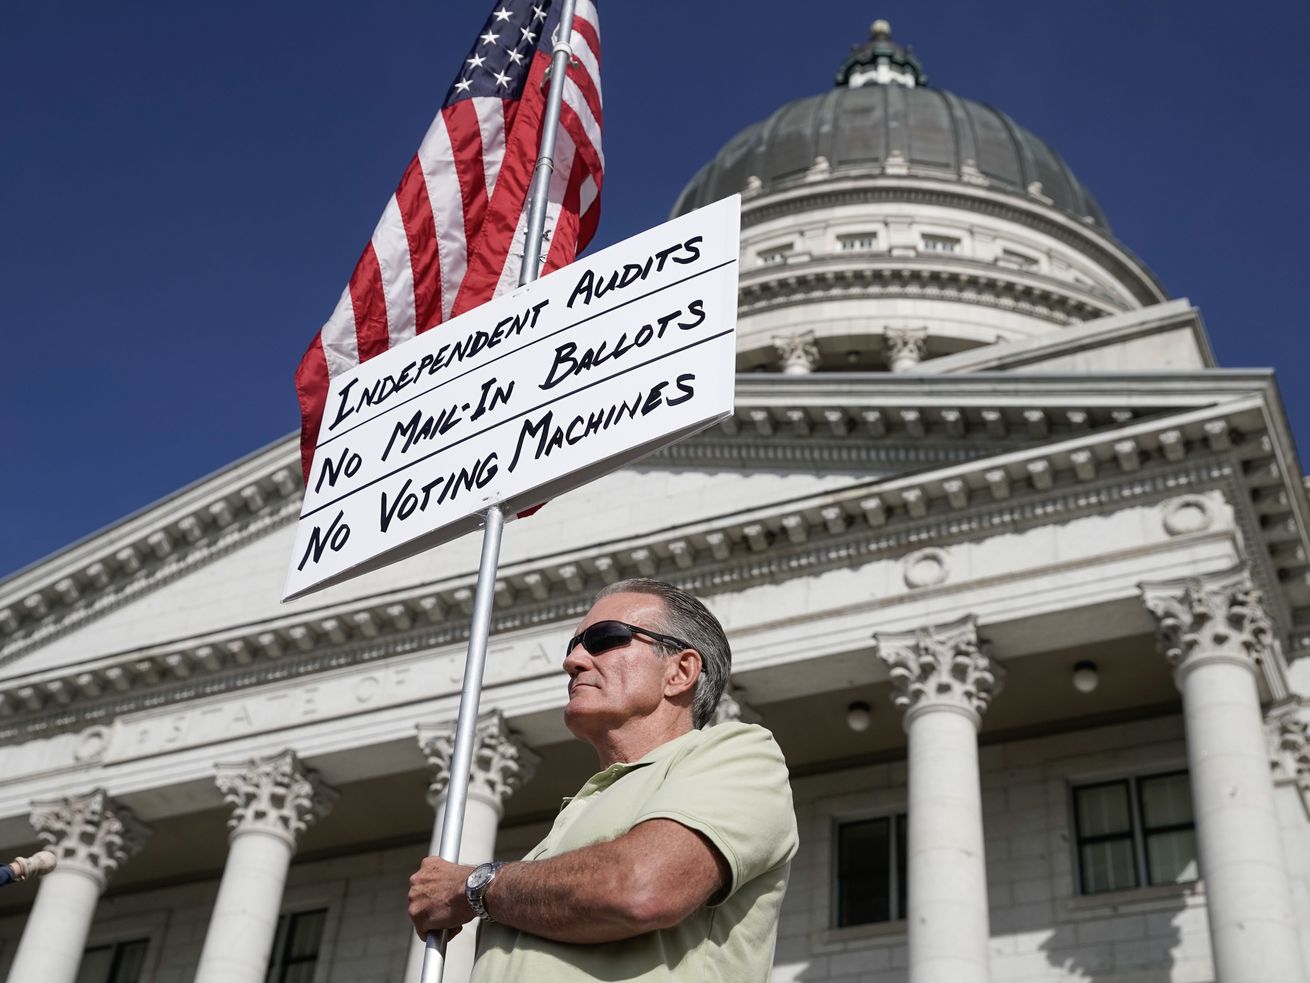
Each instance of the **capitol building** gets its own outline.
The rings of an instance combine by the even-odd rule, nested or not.
[[[789,763],[801,839],[782,912],[772,979],[780,983],[1306,983],[1310,975],[1310,697],[1310,502],[1271,370],[1217,368],[1200,311],[1167,293],[1055,149],[1000,110],[932,86],[918,58],[880,21],[838,66],[831,90],[792,102],[735,135],[688,182],[673,213],[743,195],[736,412],[718,425],[552,503],[505,533],[464,841],[465,859],[517,858],[543,835],[560,803],[594,772],[594,754],[564,728],[564,644],[597,589],[629,575],[664,579],[693,590],[722,618],[734,648],[734,672],[718,717],[762,723],[774,733]],[[417,983],[421,948],[406,917],[407,878],[438,838],[480,546],[476,535],[285,604],[279,602],[303,491],[296,438],[288,436],[0,582],[0,851],[5,859],[48,846],[60,859],[56,871],[0,894],[0,977],[18,983]],[[474,931],[452,942],[446,980],[467,980]]]

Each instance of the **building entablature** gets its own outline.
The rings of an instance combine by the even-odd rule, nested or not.
[[[1155,304],[1167,300],[1166,292],[1146,266],[1124,246],[1093,225],[1080,222],[1049,207],[1036,195],[1030,202],[980,186],[966,185],[925,176],[891,177],[875,167],[864,174],[812,178],[772,192],[752,194],[749,188],[743,193],[742,223],[744,251],[769,240],[759,236],[762,229],[775,239],[778,229],[788,224],[811,224],[825,212],[835,215],[861,208],[873,215],[894,207],[908,215],[920,215],[932,207],[956,212],[956,222],[986,229],[994,225],[997,239],[1004,242],[1008,226],[1024,227],[1052,244],[1059,259],[1074,265],[1089,261],[1125,294],[1118,309]],[[917,239],[900,244],[903,257],[925,251],[923,243]],[[985,259],[986,264],[998,269],[999,248]],[[890,252],[891,242],[882,245]]]
[[[732,591],[973,539],[1000,530],[1023,530],[1144,503],[1171,503],[1162,522],[1171,538],[1213,530],[1217,507],[1205,494],[1217,489],[1227,503],[1288,650],[1295,656],[1310,633],[1310,565],[1306,564],[1304,491],[1299,475],[1290,472],[1263,375],[1219,372],[1155,387],[1148,405],[1130,394],[1144,391],[1131,379],[936,377],[929,386],[888,378],[826,388],[813,378],[782,386],[778,377],[744,379],[738,412],[716,431],[652,457],[651,464],[780,467],[830,467],[843,440],[864,449],[940,445],[940,455],[916,461],[907,454],[873,478],[868,456],[853,470],[863,475],[841,488],[537,558],[505,564],[497,588],[496,631],[515,631],[577,617],[600,585],[633,575],[660,577],[709,593]],[[173,703],[461,642],[471,608],[474,570],[310,613],[292,613],[239,628],[86,659],[74,665],[12,675],[0,685],[0,740],[20,740],[102,722],[155,703]],[[982,450],[967,450],[975,436]]]
[[[735,566],[729,593],[715,600],[734,642],[734,673],[752,699],[769,703],[849,690],[850,685],[886,683],[887,673],[869,653],[871,631],[902,631],[970,614],[1016,675],[1024,674],[1024,661],[1069,647],[1150,634],[1149,620],[1139,598],[1138,579],[1181,570],[1198,576],[1230,568],[1240,552],[1231,511],[1214,491],[1202,496],[1212,524],[1183,534],[1168,533],[1165,517],[1178,511],[1173,502],[1138,502],[1107,516],[1089,513],[1067,519],[1025,538],[1027,566],[1017,570],[1008,560],[1014,528],[985,528],[972,539],[902,554],[867,554],[857,572],[841,562],[799,567],[810,589],[779,593],[776,580]],[[107,788],[150,821],[218,804],[212,787],[214,761],[261,757],[291,747],[335,785],[415,770],[421,765],[414,739],[416,721],[436,725],[455,719],[465,653],[459,639],[428,630],[400,639],[377,638],[322,655],[334,665],[311,673],[295,661],[254,665],[239,685],[143,692],[110,720],[86,715],[61,734],[9,738],[0,748],[0,835],[16,843],[29,800],[58,794],[73,779]],[[558,621],[501,616],[489,650],[484,705],[495,706],[530,745],[539,749],[568,740],[560,711],[567,697],[560,650],[565,631]],[[851,552],[844,543],[811,546],[838,555]],[[779,559],[778,568],[796,565],[804,554],[795,551]],[[692,580],[709,584],[711,573],[701,571]],[[1057,637],[1049,629],[1053,619],[1063,626]]]
[[[788,379],[784,388],[775,376],[739,376],[739,410],[715,431],[674,446],[650,460],[719,460],[723,435],[741,443],[747,462],[774,468],[794,455],[794,437],[826,456],[797,460],[797,466],[883,463],[879,471],[919,469],[931,463],[991,452],[991,437],[1046,439],[1046,427],[1078,429],[1126,422],[1135,416],[1214,401],[1207,385],[1191,378],[1192,394],[1171,394],[1169,400],[1145,406],[1136,380],[1096,385],[1085,378],[1045,385],[1033,379],[976,375],[935,382],[927,399],[921,383],[880,376],[826,376],[818,380]],[[0,667],[65,630],[81,625],[197,568],[294,519],[303,494],[293,439],[283,440],[0,583]],[[769,439],[777,453],[737,436],[751,431]],[[1225,388],[1268,384],[1237,373]],[[942,455],[925,457],[923,437],[933,437]],[[841,442],[839,447],[814,441],[823,435]],[[1046,398],[1058,412],[1045,412]]]
[[[770,346],[785,311],[801,315],[805,328],[830,350],[828,358],[861,352],[872,338],[883,339],[888,329],[907,324],[923,324],[929,335],[927,358],[1042,333],[1050,328],[1083,323],[1120,312],[1125,308],[1081,287],[1018,270],[981,270],[969,262],[925,256],[910,259],[829,257],[784,267],[770,266],[744,275],[742,283],[738,348],[740,369],[771,363]],[[914,301],[916,313],[870,308],[870,301]],[[1003,329],[986,312],[1003,312],[1008,318]],[[821,317],[813,305],[826,304]],[[965,305],[965,311],[938,305]],[[841,305],[853,305],[852,311],[844,312]]]

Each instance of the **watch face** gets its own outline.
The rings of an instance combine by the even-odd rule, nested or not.
[[[493,877],[495,872],[493,868],[487,867],[479,867],[469,875],[467,885],[469,890],[474,891],[480,891],[490,882]]]

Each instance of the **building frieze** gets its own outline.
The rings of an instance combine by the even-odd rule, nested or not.
[[[780,435],[763,439],[747,434],[729,435],[711,432],[694,441],[683,441],[657,451],[646,461],[670,466],[757,468],[796,470],[805,472],[841,470],[883,476],[931,467],[944,467],[994,455],[1007,447],[980,441],[953,443],[944,441],[922,442],[861,442],[825,435],[806,437]]]
[[[865,178],[853,177],[780,189],[765,196],[743,200],[742,223],[743,231],[770,221],[794,215],[812,217],[815,212],[849,206],[886,203],[942,207],[977,213],[1031,227],[1094,259],[1125,285],[1133,284],[1133,294],[1145,307],[1168,298],[1142,262],[1121,244],[1090,226],[1081,226],[1036,204],[1024,206],[1009,196],[979,188],[965,188],[959,184],[912,178],[893,180],[876,173]]]
[[[901,298],[969,303],[1022,314],[1062,326],[1091,320],[1123,312],[1122,306],[1055,281],[1037,277],[980,270],[977,264],[966,260],[952,261],[936,257],[865,259],[857,263],[848,258],[838,257],[791,265],[779,270],[769,267],[742,276],[739,315],[743,317],[799,305],[811,305],[821,301],[881,298]]]

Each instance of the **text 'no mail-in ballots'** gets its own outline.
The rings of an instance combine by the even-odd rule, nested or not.
[[[498,504],[511,514],[548,500],[722,419],[733,411],[740,199],[733,196],[616,244],[417,336],[332,380],[298,527],[283,599],[289,599],[446,542],[479,526],[485,509]]]

